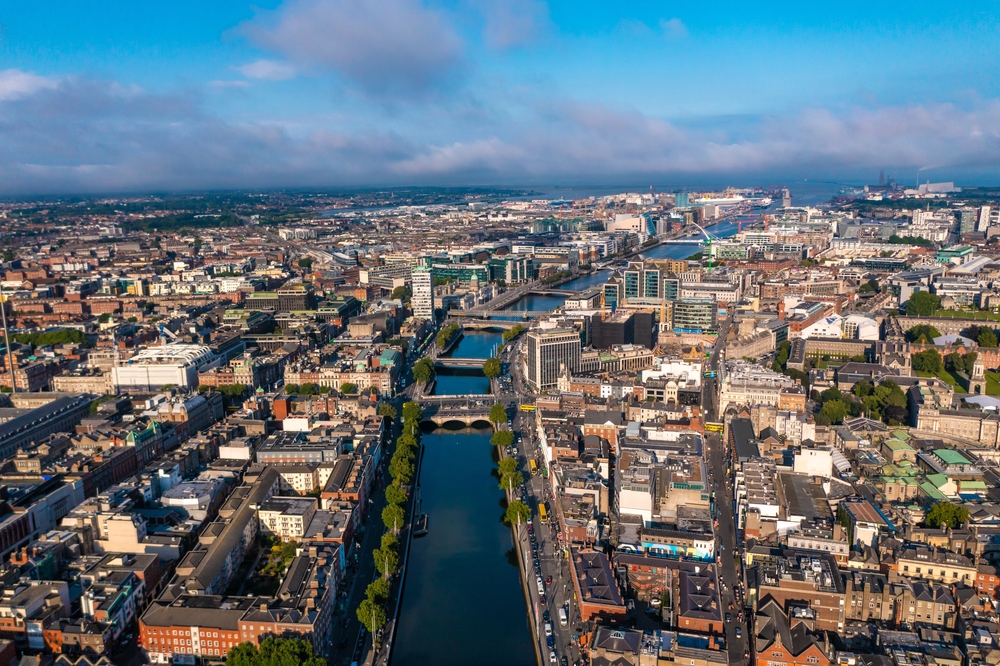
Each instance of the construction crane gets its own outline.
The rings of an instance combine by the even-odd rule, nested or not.
[[[705,237],[704,246],[704,253],[708,258],[708,269],[710,273],[714,265],[715,250],[712,244],[720,239],[707,232],[702,226],[692,221],[692,224],[700,230]]]

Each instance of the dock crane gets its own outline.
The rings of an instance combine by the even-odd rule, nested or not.
[[[705,250],[704,254],[707,255],[708,261],[708,267],[709,273],[714,266],[715,250],[712,244],[720,239],[709,233],[700,225],[692,221],[691,223],[700,230],[705,237],[705,241],[703,243]]]

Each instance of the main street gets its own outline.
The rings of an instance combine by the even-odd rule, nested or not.
[[[720,434],[706,431],[706,458],[712,478],[712,488],[716,494],[716,516],[719,522],[716,528],[716,545],[721,564],[716,566],[723,612],[730,614],[731,622],[724,622],[729,664],[744,664],[750,644],[749,618],[744,616],[742,623],[739,618],[743,605],[737,601],[736,593],[742,579],[736,562],[741,553],[737,537],[734,513],[732,476],[726,472],[730,468],[726,453],[726,445]],[[726,336],[731,324],[731,314],[721,325],[718,339],[705,366],[707,370],[715,372],[717,376],[704,378],[702,405],[704,420],[710,422],[720,422],[725,417],[718,413],[718,370],[725,346]],[[736,637],[736,627],[741,629],[742,636]]]

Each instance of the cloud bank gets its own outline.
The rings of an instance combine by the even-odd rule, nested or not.
[[[830,174],[932,164],[970,172],[1000,170],[1000,100],[988,100],[968,109],[946,104],[851,109],[843,113],[812,107],[782,117],[760,117],[733,137],[685,127],[630,109],[566,99],[528,101],[512,116],[490,116],[459,139],[433,141],[387,129],[349,130],[321,125],[293,135],[279,123],[231,123],[204,111],[196,94],[157,94],[107,81],[71,77],[55,80],[11,69],[0,74],[0,187],[5,194],[225,188],[406,184],[528,183],[570,179],[586,181],[643,177],[792,174]]]
[[[460,65],[464,56],[464,44],[453,27],[440,12],[426,8],[417,0],[295,0],[240,26],[240,31],[258,45],[305,68],[333,72],[363,93],[376,98],[420,95],[448,80]]]

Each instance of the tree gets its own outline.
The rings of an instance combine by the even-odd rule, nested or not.
[[[847,413],[847,408],[844,402],[840,400],[832,400],[823,404],[820,414],[828,418],[831,424],[838,424],[842,423]]]
[[[995,333],[990,329],[985,327],[981,329],[976,341],[980,347],[985,347],[994,348],[998,346],[998,341]]]
[[[510,473],[503,475],[500,482],[500,486],[501,488],[512,492],[514,488],[521,485],[524,481],[524,475],[519,471],[515,471]]]
[[[422,418],[423,412],[419,403],[413,401],[409,401],[403,404],[403,415],[404,421],[408,421],[419,422]]]
[[[358,619],[362,623],[372,636],[374,641],[378,632],[384,625],[386,621],[386,614],[382,606],[374,602],[370,599],[365,599],[360,603],[356,612]]]
[[[353,394],[357,393],[357,385],[351,382],[343,382],[340,386],[340,392],[345,395],[349,394]]]
[[[388,581],[383,578],[377,578],[370,583],[366,589],[366,598],[380,605],[384,604],[388,599],[390,591],[390,586]]]
[[[316,395],[318,392],[318,386],[314,383],[309,382],[303,383],[300,387],[300,394],[305,395]]]
[[[497,424],[506,422],[508,419],[506,408],[500,403],[495,403],[490,407],[489,419],[492,423]]]
[[[395,407],[392,404],[383,402],[379,406],[377,412],[378,415],[390,418],[390,420],[395,420],[397,416],[397,412]]]
[[[514,472],[518,470],[519,468],[517,461],[513,458],[509,457],[505,457],[499,461],[498,470],[501,477]]]
[[[510,329],[506,331],[502,334],[502,341],[505,342],[512,340],[526,330],[521,324],[516,324]]]
[[[969,519],[969,513],[968,508],[949,502],[940,501],[935,503],[928,513],[926,514],[925,521],[928,526],[932,528],[938,528],[944,526],[955,528],[964,523]]]
[[[397,459],[393,458],[390,463],[389,470],[391,476],[397,484],[403,486],[408,485],[412,477],[414,469],[412,462],[404,458]]]
[[[836,387],[832,387],[825,390],[820,394],[820,401],[824,403],[831,401],[842,401],[843,396],[840,390]]]
[[[863,398],[872,394],[874,390],[873,384],[865,380],[861,380],[854,386],[853,391],[854,395]]]
[[[314,656],[312,644],[308,641],[297,638],[287,638],[267,637],[261,643],[259,649],[250,643],[241,643],[229,651],[226,658],[226,666],[278,666],[288,664],[307,666],[324,666],[326,662],[320,657]]]
[[[295,384],[286,384],[284,388],[286,394],[290,395],[294,395],[298,394],[299,390],[299,385]]]
[[[413,435],[408,433],[403,433],[397,440],[397,447],[403,447],[411,449],[415,448],[417,445],[417,439]]]
[[[400,286],[393,289],[390,296],[391,299],[396,300],[406,301],[409,294],[409,289],[404,286]]]
[[[915,371],[929,373],[936,376],[943,368],[942,358],[936,349],[928,349],[912,355],[911,363]]]
[[[505,512],[505,520],[508,524],[518,526],[531,518],[531,511],[527,504],[519,500],[515,500],[509,504]]]
[[[908,412],[906,408],[894,405],[889,405],[884,409],[883,417],[887,424],[895,426],[900,425],[905,425],[908,419]]]
[[[413,367],[413,376],[415,381],[423,383],[429,382],[434,379],[436,373],[433,362],[428,358],[425,357],[419,360]]]
[[[941,333],[933,325],[922,324],[913,327],[908,330],[905,335],[908,341],[918,343],[933,344],[933,339],[941,336]]]
[[[111,315],[108,313],[102,313],[98,318],[98,322],[104,324],[102,323],[106,323],[111,320]]]
[[[906,314],[908,315],[929,316],[934,314],[940,306],[940,297],[928,292],[920,291],[911,295],[905,306]]]
[[[393,458],[389,463],[389,473],[397,484],[402,486],[409,485],[410,481],[413,477],[413,463],[403,458]]]
[[[391,532],[386,532],[382,535],[381,542],[381,547],[396,550],[398,550],[398,538]]]
[[[405,503],[407,499],[407,494],[402,488],[393,484],[387,486],[385,494],[387,502],[388,502],[392,505],[401,505]]]
[[[501,373],[501,364],[499,359],[493,356],[484,363],[483,371],[486,377],[491,380],[497,378]]]
[[[405,515],[402,507],[397,504],[387,504],[382,511],[382,518],[386,528],[392,530],[395,534],[401,529],[405,521]]]
[[[514,437],[512,431],[502,430],[496,432],[491,438],[490,443],[495,446],[506,447],[513,443]]]
[[[307,257],[303,257],[298,260],[298,267],[306,269],[310,269],[313,262],[312,258]]]
[[[398,566],[398,555],[394,548],[379,548],[373,551],[373,555],[377,570],[386,578],[390,578],[396,571]]]

